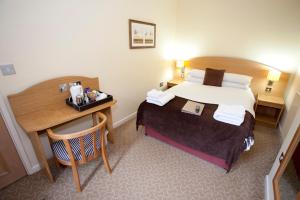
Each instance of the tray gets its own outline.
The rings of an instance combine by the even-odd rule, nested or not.
[[[72,97],[69,98],[65,100],[67,105],[68,105],[72,107],[78,111],[80,111],[80,112],[96,106],[109,102],[113,100],[113,96],[108,94],[107,93],[107,98],[92,102],[91,102],[87,104],[77,105],[72,102]],[[101,92],[100,90],[99,92]]]

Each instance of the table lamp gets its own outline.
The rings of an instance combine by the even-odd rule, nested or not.
[[[185,61],[181,60],[177,60],[179,61],[176,61],[176,67],[181,69],[181,78],[184,78],[185,66]]]
[[[267,92],[271,92],[273,83],[276,81],[279,81],[281,73],[280,71],[273,69],[271,70],[269,70],[267,78],[268,82],[266,89]]]

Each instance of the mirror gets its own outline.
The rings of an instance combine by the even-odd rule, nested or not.
[[[293,158],[297,161],[298,157],[300,156],[297,151],[300,151],[298,150],[298,146],[300,139],[300,127],[298,123],[298,127],[285,153],[281,153],[281,156],[279,158],[280,165],[275,175],[273,180],[274,194],[274,199],[277,200],[290,200],[288,199],[295,200],[300,200],[300,195],[299,191],[300,187],[298,187],[299,181],[299,179],[297,173],[298,168],[298,164],[297,162],[293,163]],[[297,165],[294,164],[297,163]]]
[[[297,199],[297,195],[300,190],[300,146],[299,143],[293,155],[291,160],[289,162],[282,176],[279,181],[280,196],[282,200],[293,200]],[[298,200],[300,196],[298,194]]]

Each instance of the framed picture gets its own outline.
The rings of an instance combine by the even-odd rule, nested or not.
[[[156,24],[145,22],[129,19],[129,43],[130,49],[143,48],[155,48],[156,42]]]

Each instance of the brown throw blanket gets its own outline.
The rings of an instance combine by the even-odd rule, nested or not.
[[[164,106],[161,107],[153,104],[148,103],[145,101],[141,103],[138,109],[136,125],[138,130],[139,125],[149,126],[160,133],[162,135],[171,139],[176,142],[191,148],[225,160],[230,169],[232,165],[239,157],[245,148],[244,141],[246,137],[253,137],[253,132],[255,120],[253,116],[247,111],[246,112],[245,119],[241,126],[237,126],[217,121],[213,117],[213,115],[218,106],[214,104],[206,104],[202,113],[201,116],[194,115],[181,112],[181,110],[187,101],[187,99],[181,98],[176,96],[176,97]]]

